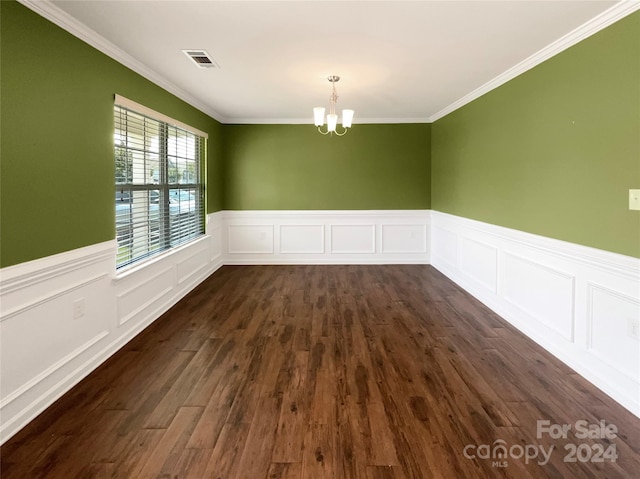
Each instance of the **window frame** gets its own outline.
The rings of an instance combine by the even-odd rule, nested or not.
[[[123,148],[127,156],[136,149],[125,142],[124,147],[116,142],[116,134],[120,130],[118,120],[125,110],[143,119],[141,126],[143,133],[147,133],[147,120],[157,125],[158,141],[158,178],[157,182],[142,181],[134,182],[133,174],[125,173],[125,182],[118,182],[118,172],[114,170],[115,200],[116,215],[114,223],[117,243],[115,263],[116,274],[121,274],[199,240],[206,235],[206,162],[208,134],[191,126],[116,94],[112,112],[114,121],[113,140],[114,166],[120,154],[118,148]],[[194,158],[184,157],[182,159],[189,162],[195,161],[196,168],[194,177],[189,176],[189,183],[170,182],[170,169],[180,162],[178,152],[170,153],[169,147],[172,137],[177,146],[180,137],[185,136],[194,142]],[[128,213],[118,213],[118,194],[126,198],[123,202]],[[141,206],[146,220],[134,220],[134,209]],[[129,219],[129,239],[120,241],[122,231],[126,231],[127,215]],[[177,206],[171,202],[172,196],[177,196],[178,214],[172,213]],[[134,245],[136,233],[141,239],[142,247]],[[121,248],[127,248],[126,259],[122,259]],[[141,166],[133,159],[132,170]],[[146,191],[148,195],[146,200],[138,194]],[[182,201],[187,202],[187,211],[182,210]],[[144,235],[134,231],[135,227],[143,229]],[[146,174],[146,155],[143,165],[143,174]],[[148,153],[145,145],[141,150],[144,156]],[[156,203],[156,215],[151,214],[151,210]],[[157,235],[157,243],[153,243],[151,237]],[[181,200],[184,194],[189,195],[187,200]],[[130,133],[127,129],[126,140],[129,140]],[[137,192],[137,198],[140,202],[133,199]],[[119,220],[125,219],[124,226]],[[136,253],[136,248],[143,253]]]

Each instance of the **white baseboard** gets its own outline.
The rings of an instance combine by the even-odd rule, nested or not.
[[[640,260],[608,252],[432,211],[432,265],[550,352],[636,415],[640,416],[640,341],[630,334],[630,323],[640,321]]]
[[[425,264],[429,262],[429,251],[430,227],[428,210],[361,210],[353,211],[343,210],[339,211],[224,211],[222,221],[225,264],[403,264],[418,263]]]
[[[399,211],[226,211],[207,215],[207,235],[190,244],[123,273],[115,274],[115,240],[2,269],[0,273],[0,366],[0,442],[4,442],[224,264],[404,264],[430,263],[631,411],[640,417],[640,343],[629,335],[629,322],[640,317],[640,260],[426,210]],[[84,316],[74,320],[74,302],[84,302]]]

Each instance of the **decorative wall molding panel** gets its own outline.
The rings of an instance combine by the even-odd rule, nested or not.
[[[431,264],[527,335],[635,414],[640,416],[640,340],[632,336],[632,323],[640,321],[640,260],[634,258],[492,225],[443,213],[431,211],[432,241]]]
[[[279,228],[280,238],[280,254],[311,254],[316,255],[325,253],[325,224],[312,225],[280,224]]]
[[[330,239],[330,250],[332,254],[376,254],[376,224],[353,224],[347,225],[331,224],[330,227],[331,234]]]
[[[274,225],[248,224],[231,224],[227,226],[227,253],[238,254],[273,254],[274,250]]]
[[[224,211],[223,217],[225,264],[372,264],[429,263],[429,210],[359,210],[354,211]]]
[[[166,311],[197,285],[222,265],[221,213],[215,213],[207,217],[207,235],[190,244],[121,273],[115,273],[116,244],[115,240],[5,268],[0,273],[0,368],[0,441],[4,442]]]
[[[428,251],[428,241],[429,237],[428,230],[428,224],[381,224],[382,231],[381,248],[382,253],[387,254],[400,253],[404,254],[409,253],[423,253]]]

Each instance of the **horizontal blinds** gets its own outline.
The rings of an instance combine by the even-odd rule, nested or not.
[[[190,131],[116,104],[114,110],[115,184],[116,235],[118,244],[117,267],[121,268],[184,243],[204,234],[204,188],[202,177],[201,161],[204,147],[204,138]]]
[[[189,131],[202,138],[207,139],[208,135],[207,133],[170,117],[145,106],[120,95],[116,94],[115,97],[115,104],[125,108],[131,111],[137,112],[150,118],[153,118],[166,124],[176,126],[186,131]]]

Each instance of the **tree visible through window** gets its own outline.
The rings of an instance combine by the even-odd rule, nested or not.
[[[206,139],[186,129],[135,111],[126,106],[116,104],[114,110],[115,182],[116,190],[115,199],[116,235],[118,247],[116,267],[121,268],[184,243],[204,234],[204,189],[201,166]]]

